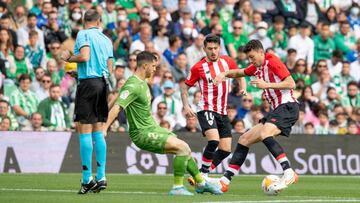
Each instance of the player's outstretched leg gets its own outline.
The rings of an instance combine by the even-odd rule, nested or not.
[[[97,186],[93,189],[91,190],[95,193],[99,193],[102,190],[106,189],[107,185],[107,181],[105,176],[106,156],[106,150],[107,148],[105,139],[102,131],[100,131],[92,133],[92,137],[94,142],[96,157],[97,165],[97,169],[96,180]]]
[[[290,185],[298,182],[298,176],[295,172],[291,167],[289,162],[283,149],[279,143],[271,136],[264,139],[263,138],[263,142],[268,149],[281,166],[284,172],[284,174],[277,185],[274,188],[274,190],[280,190],[284,189]]]
[[[212,171],[227,157],[231,154],[231,143],[232,137],[230,136],[231,137],[221,138],[220,139],[220,140],[218,148],[214,154],[213,159],[213,160],[210,167],[210,171]]]
[[[229,188],[230,183],[234,175],[238,174],[240,168],[246,159],[249,150],[249,146],[259,141],[260,141],[260,135],[257,133],[262,130],[263,125],[262,124],[258,124],[252,128],[241,136],[240,136],[239,140],[232,157],[229,164],[228,168],[222,177],[218,181],[218,183],[221,188],[222,192],[227,192]]]
[[[82,165],[82,176],[81,187],[78,193],[79,194],[85,194],[92,189],[97,185],[96,181],[93,180],[92,175],[92,164],[91,166],[92,156],[93,146],[92,141],[92,137],[91,133],[84,133],[79,135],[80,149],[80,154]]]
[[[208,192],[212,194],[219,195],[223,194],[220,187],[218,187],[218,185],[212,183],[206,180],[199,171],[197,167],[197,165],[193,157],[189,157],[188,163],[187,166],[187,170],[189,173],[193,178],[195,182],[196,192],[201,194],[205,192]]]
[[[165,146],[165,152],[167,153],[174,154],[176,155],[173,162],[174,178],[174,184],[172,189],[170,190],[169,195],[183,195],[188,196],[193,194],[186,189],[183,184],[184,175],[187,169],[188,160],[191,153],[191,151],[188,145],[183,141],[173,136],[172,136],[167,139]]]

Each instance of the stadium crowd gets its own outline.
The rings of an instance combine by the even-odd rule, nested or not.
[[[293,134],[360,134],[360,1],[356,0],[192,0],[109,0],[103,1],[81,0],[26,0],[14,8],[12,0],[1,0],[0,8],[0,131],[69,131],[75,127],[72,121],[77,81],[64,71],[73,68],[77,64],[67,64],[59,58],[62,50],[73,51],[77,32],[82,29],[82,16],[87,9],[93,8],[102,14],[103,32],[113,41],[115,66],[111,79],[113,90],[109,95],[110,99],[118,96],[118,91],[136,68],[136,54],[145,50],[155,53],[158,59],[158,69],[148,84],[152,92],[152,111],[156,120],[161,126],[175,131],[192,132],[200,132],[196,118],[186,119],[183,114],[179,88],[179,84],[184,83],[191,67],[206,54],[202,51],[204,36],[212,33],[221,37],[222,54],[230,56],[235,59],[239,68],[246,68],[249,64],[243,46],[251,39],[259,39],[266,50],[279,56],[287,66],[296,82],[296,88],[294,96],[300,102],[300,116],[292,131]],[[262,91],[249,83],[252,78],[247,78],[246,96],[240,94],[242,87],[233,79],[228,101],[228,114],[233,126],[233,132],[242,133],[254,125],[258,120],[272,109],[262,95]],[[124,112],[120,112],[119,118],[111,127],[111,131],[118,132],[128,131]],[[190,104],[195,111],[201,97],[200,91],[192,88]]]

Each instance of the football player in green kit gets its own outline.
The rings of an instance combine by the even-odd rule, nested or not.
[[[191,150],[187,143],[177,138],[175,134],[159,126],[155,121],[151,113],[151,95],[147,83],[145,79],[150,78],[155,71],[157,61],[155,56],[149,52],[143,51],[137,55],[137,68],[133,76],[129,78],[121,89],[119,96],[111,109],[106,123],[103,130],[105,134],[109,127],[122,109],[126,109],[125,110],[129,125],[129,134],[132,141],[141,149],[155,153],[162,154],[174,154],[175,156],[173,164],[174,170],[174,187],[170,190],[169,195],[194,195],[186,189],[183,184],[184,175],[186,171],[193,177],[196,182],[196,192],[199,193],[209,192],[218,195],[223,194],[219,187],[206,181],[201,175],[195,161],[191,156]]]

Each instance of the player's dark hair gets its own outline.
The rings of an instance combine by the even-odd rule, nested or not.
[[[140,52],[137,56],[137,67],[141,67],[142,65],[147,63],[156,61],[156,59],[155,55],[150,52],[146,51],[144,51]]]
[[[255,39],[251,40],[246,44],[245,49],[244,48],[245,53],[248,53],[253,50],[257,51],[260,50],[264,50],[264,49],[260,41],[258,40],[253,40]]]
[[[210,35],[207,35],[204,41],[204,47],[206,47],[208,43],[215,43],[219,45],[220,45],[220,39],[217,35],[213,34],[208,34]]]
[[[99,14],[96,10],[92,9],[90,9],[86,11],[84,17],[84,21],[87,22],[94,22],[98,20],[99,18],[100,20],[100,16]]]

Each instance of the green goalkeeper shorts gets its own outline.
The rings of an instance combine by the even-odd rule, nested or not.
[[[153,128],[141,129],[143,130],[136,132],[138,133],[130,133],[131,138],[134,144],[141,149],[151,152],[155,153],[164,154],[165,152],[165,145],[167,141],[168,138],[172,136],[176,136],[175,134],[165,129],[158,126],[154,126]]]

